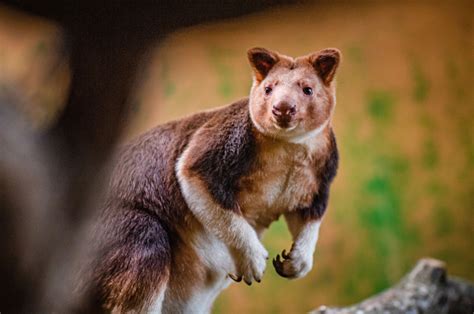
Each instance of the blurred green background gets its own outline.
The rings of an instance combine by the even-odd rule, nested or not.
[[[349,304],[380,291],[395,283],[420,257],[429,256],[444,260],[450,273],[474,280],[474,100],[473,96],[474,80],[474,6],[472,1],[430,2],[377,1],[373,2],[314,2],[282,7],[237,19],[185,29],[170,36],[150,53],[150,61],[141,74],[134,102],[133,121],[124,137],[125,141],[159,123],[232,102],[247,95],[251,84],[251,72],[246,59],[247,48],[260,45],[295,57],[328,47],[337,47],[343,52],[343,59],[337,78],[337,104],[334,125],[341,156],[339,172],[332,189],[329,208],[322,227],[313,270],[303,279],[289,281],[276,275],[270,262],[262,284],[250,286],[234,284],[220,296],[214,308],[215,313],[302,313],[323,304]],[[66,63],[57,64],[57,47],[61,38],[54,25],[0,7],[0,90],[16,90],[25,100],[24,111],[38,127],[46,127],[60,109],[67,91],[69,76]],[[281,219],[266,233],[264,241],[272,256],[291,246],[291,238]]]

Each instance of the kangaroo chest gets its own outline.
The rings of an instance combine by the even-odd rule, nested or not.
[[[316,174],[317,164],[317,152],[310,152],[308,148],[302,145],[273,143],[260,145],[253,171],[241,179],[240,183],[239,204],[242,212],[251,225],[259,229],[268,227],[270,223],[278,219],[281,214],[295,210],[299,207],[309,206],[318,187],[318,182]]]

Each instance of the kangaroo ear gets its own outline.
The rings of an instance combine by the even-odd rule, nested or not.
[[[323,81],[325,85],[329,85],[333,80],[338,66],[341,58],[341,54],[339,50],[334,48],[327,48],[315,53],[309,56],[309,60],[313,66],[318,75],[320,76]]]
[[[279,58],[277,54],[263,48],[252,48],[247,51],[249,61],[254,71],[255,75],[255,79],[259,82],[263,80],[267,75],[272,68],[279,60]]]

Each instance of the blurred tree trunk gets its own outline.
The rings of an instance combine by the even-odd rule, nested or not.
[[[448,313],[463,313],[470,314],[474,313],[474,285],[471,283],[462,279],[447,276],[446,268],[444,263],[438,260],[430,259],[422,259],[418,263],[398,284],[384,292],[352,306],[339,308],[323,306],[310,313],[319,314],[342,314],[355,313],[359,314],[368,313],[393,313],[397,314],[408,313],[412,314],[431,313],[447,314]]]
[[[180,28],[215,20],[234,17],[264,9],[290,0],[269,0],[253,1],[223,0],[217,5],[212,1],[203,0],[193,1],[103,0],[58,1],[54,0],[2,0],[5,4],[30,14],[39,15],[58,23],[64,31],[66,49],[71,68],[72,77],[68,100],[56,123],[39,140],[29,128],[12,123],[9,129],[6,123],[0,124],[0,142],[5,144],[1,147],[11,153],[6,163],[0,165],[0,188],[9,187],[0,192],[0,228],[0,248],[4,248],[0,265],[0,274],[9,281],[0,285],[0,310],[7,312],[71,312],[71,305],[81,301],[73,296],[74,275],[81,246],[89,245],[84,236],[89,222],[101,206],[96,202],[106,179],[106,163],[129,118],[132,93],[145,52],[167,34]],[[42,190],[47,203],[21,201],[33,194],[36,184],[27,184],[29,172],[32,182],[49,182],[51,186]],[[35,254],[29,251],[29,267],[25,268],[25,247],[35,247]],[[30,237],[24,237],[26,227],[33,231]],[[33,246],[37,239],[42,239],[40,248]],[[14,99],[0,100],[3,103],[15,103]],[[14,112],[11,119],[21,120]],[[40,213],[41,219],[31,218]],[[46,175],[37,169],[46,170]],[[26,150],[29,157],[23,156]],[[20,180],[16,173],[21,173]]]

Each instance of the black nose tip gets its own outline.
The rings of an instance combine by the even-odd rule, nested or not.
[[[273,114],[277,117],[289,117],[293,116],[296,112],[296,106],[288,103],[289,102],[281,102],[273,106],[272,111]]]

